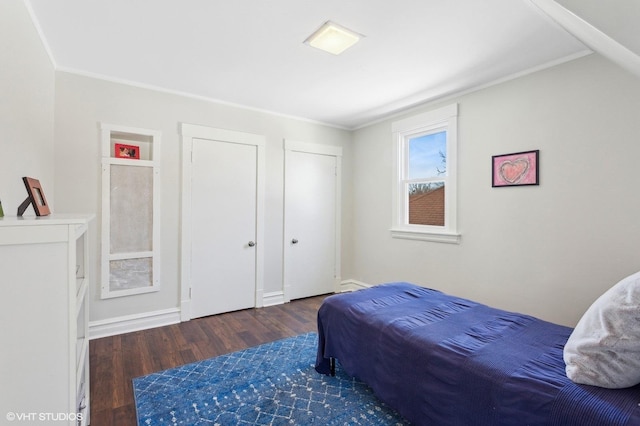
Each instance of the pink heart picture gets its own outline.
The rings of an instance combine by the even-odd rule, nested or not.
[[[521,181],[526,174],[529,169],[530,165],[528,158],[521,158],[514,161],[506,161],[501,164],[499,171],[501,177],[506,181],[511,184],[515,184]]]
[[[539,185],[538,175],[539,173],[539,150],[492,156],[492,187],[514,186],[527,185]]]

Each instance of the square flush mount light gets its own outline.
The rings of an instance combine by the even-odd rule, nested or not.
[[[303,42],[313,47],[314,47],[336,55],[340,54],[359,41],[362,35],[341,26],[330,21],[329,20]]]

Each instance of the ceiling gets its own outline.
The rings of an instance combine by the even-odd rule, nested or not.
[[[330,0],[134,0],[26,0],[56,69],[157,89],[324,123],[347,129],[353,129],[419,104],[583,55],[590,51],[584,44],[549,18],[529,0]],[[338,57],[303,44],[304,40],[327,20],[331,20],[366,36],[359,43]]]

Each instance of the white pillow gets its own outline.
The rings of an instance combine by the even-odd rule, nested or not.
[[[564,348],[564,357],[567,377],[577,383],[609,388],[626,388],[640,383],[640,271],[623,279],[597,299],[587,310],[570,336]]]

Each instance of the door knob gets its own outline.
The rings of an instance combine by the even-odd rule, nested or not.
[[[298,243],[298,239],[295,239],[295,238],[291,240],[292,245],[293,244],[297,244]]]
[[[253,247],[257,244],[253,241],[249,241],[248,244],[249,247]]]

